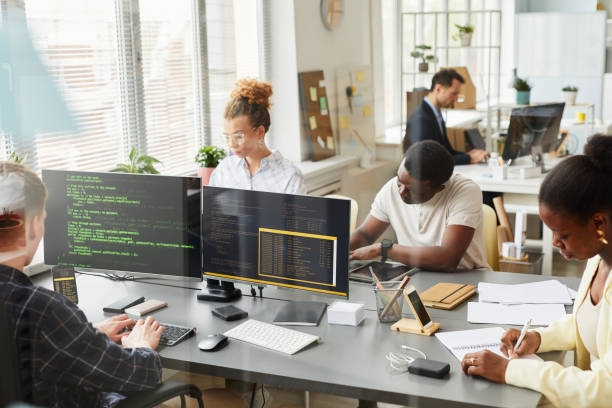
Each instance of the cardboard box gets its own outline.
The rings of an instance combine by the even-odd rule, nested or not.
[[[406,92],[407,114],[406,118],[410,118],[412,113],[420,104],[429,92],[429,90],[425,88],[416,88],[411,91]]]
[[[447,128],[447,135],[450,143],[453,148],[454,149],[461,152],[467,152],[467,146],[465,134],[465,128],[453,127],[449,127],[451,128]]]
[[[476,90],[473,82],[466,67],[462,66],[457,67],[446,67],[440,69],[453,69],[460,75],[465,79],[465,83],[461,85],[459,97],[458,101],[454,105],[454,109],[476,109]]]

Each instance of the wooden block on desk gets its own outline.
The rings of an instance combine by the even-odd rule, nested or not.
[[[438,330],[441,324],[433,322],[431,326],[427,329],[425,331],[415,319],[402,318],[391,326],[391,330],[416,334],[427,336],[430,336]]]

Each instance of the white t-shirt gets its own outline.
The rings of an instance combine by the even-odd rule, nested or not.
[[[480,188],[473,181],[456,173],[444,184],[445,188],[436,194],[428,202],[417,204],[407,204],[401,199],[397,185],[397,176],[390,180],[379,191],[372,205],[370,215],[385,223],[389,223],[395,231],[399,244],[403,246],[420,247],[441,245],[446,227],[450,225],[464,225],[475,229],[473,238],[457,268],[462,269],[490,269],[486,259],[482,227],[482,194]]]

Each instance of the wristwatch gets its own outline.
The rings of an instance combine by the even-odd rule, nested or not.
[[[381,243],[381,261],[384,262],[387,260],[387,252],[393,245],[393,241],[389,239],[383,239]]]

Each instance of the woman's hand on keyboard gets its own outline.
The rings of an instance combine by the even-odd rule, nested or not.
[[[112,341],[117,342],[121,340],[123,336],[129,334],[129,329],[137,323],[132,319],[128,318],[127,314],[121,314],[123,315],[114,316],[103,321],[93,324],[93,326],[101,332],[107,335]]]
[[[158,346],[161,335],[165,329],[165,327],[160,325],[153,317],[149,316],[145,320],[141,319],[138,320],[132,330],[128,335],[124,335],[121,339],[123,346],[129,348],[145,347],[155,350]]]

